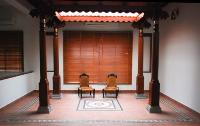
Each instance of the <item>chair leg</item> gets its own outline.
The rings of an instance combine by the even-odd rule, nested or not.
[[[82,97],[82,89],[81,91],[81,99]]]
[[[79,87],[78,89],[78,97],[79,95]]]
[[[93,98],[95,98],[95,89],[93,89]]]
[[[117,94],[116,94],[118,98],[118,96],[119,90],[117,90]]]
[[[90,90],[90,94],[91,96],[91,92]]]
[[[104,89],[102,90],[103,94],[103,99],[104,97]]]

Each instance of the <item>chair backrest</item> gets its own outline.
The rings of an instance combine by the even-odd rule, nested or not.
[[[109,74],[107,80],[107,87],[117,87],[117,75],[113,74]]]
[[[89,75],[85,74],[81,74],[80,77],[80,87],[89,87]]]

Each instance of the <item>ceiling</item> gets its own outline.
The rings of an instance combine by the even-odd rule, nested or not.
[[[101,11],[107,12],[111,11],[112,12],[146,12],[150,11],[156,7],[162,7],[168,4],[165,2],[141,2],[123,1],[116,1],[118,0],[112,1],[79,1],[73,0],[75,1],[65,0],[26,0],[35,8],[48,8],[49,6],[54,7],[55,10],[56,8],[56,11],[87,11],[85,12],[92,11],[96,11],[103,12]]]

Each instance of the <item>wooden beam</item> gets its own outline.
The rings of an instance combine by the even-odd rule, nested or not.
[[[21,4],[19,1],[15,0],[5,0],[6,3],[12,6],[23,13],[27,15],[29,15],[29,11],[30,13],[29,9],[31,8],[28,8]],[[22,1],[27,3],[25,4],[29,4],[25,1]]]
[[[46,32],[46,35],[49,36],[54,36],[54,32]]]
[[[93,11],[93,12],[97,11],[102,12],[100,11],[110,12],[108,11],[117,12],[141,12],[146,11],[152,9],[152,7],[148,6],[142,6],[144,7],[138,6],[140,7],[134,6],[135,7],[131,6],[121,6],[105,5],[81,5],[75,4],[77,5],[62,5],[56,6],[57,10],[60,11],[87,11],[85,12]]]

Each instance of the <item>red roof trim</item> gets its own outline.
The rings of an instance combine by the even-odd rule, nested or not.
[[[107,17],[103,16],[62,16],[58,13],[56,13],[56,17],[57,16],[59,20],[69,22],[136,22],[142,18],[142,16],[133,17],[115,16],[105,16]]]

